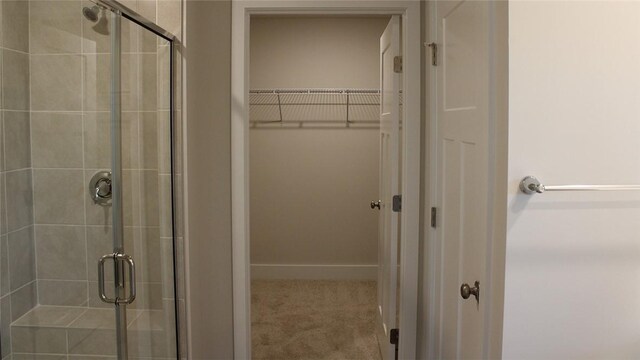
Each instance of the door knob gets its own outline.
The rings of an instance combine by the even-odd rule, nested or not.
[[[462,284],[460,288],[460,292],[463,299],[468,299],[472,294],[475,297],[477,302],[479,302],[480,290],[479,285],[479,281],[475,281],[474,285],[475,286],[471,287],[466,283]]]
[[[370,205],[371,209],[377,208],[380,209],[381,207],[381,200],[377,200],[379,201],[371,201]]]

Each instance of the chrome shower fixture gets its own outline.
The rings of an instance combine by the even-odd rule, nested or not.
[[[91,27],[98,33],[104,35],[109,35],[109,30],[108,21],[105,8],[95,5],[91,7],[84,7],[82,10],[83,16],[88,20],[97,24]]]

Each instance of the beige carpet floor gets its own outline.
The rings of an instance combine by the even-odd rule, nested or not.
[[[375,332],[376,285],[375,281],[328,281],[290,280],[252,280],[252,359],[257,360],[286,360],[309,359],[354,360],[379,360],[380,358]]]

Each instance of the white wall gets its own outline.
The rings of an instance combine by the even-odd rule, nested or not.
[[[187,94],[185,105],[187,141],[187,178],[188,193],[187,212],[188,280],[189,284],[188,297],[190,347],[189,360],[233,359],[233,336],[231,240],[231,196],[230,122],[231,102],[230,92],[231,74],[231,1],[199,1],[187,0],[185,4],[185,60],[186,74],[185,83]]]
[[[378,212],[369,208],[370,201],[378,198],[378,129],[252,129],[250,136],[251,264],[376,265],[377,261],[377,226]],[[257,17],[251,19],[251,87],[255,89],[263,88],[342,87],[375,89],[379,87],[379,38],[387,24],[388,18]],[[252,276],[261,277],[260,268],[254,267]],[[302,276],[299,269],[294,269],[290,276]],[[368,274],[375,277],[375,268],[371,267]],[[361,271],[353,276],[362,277]]]
[[[518,194],[517,184],[524,175],[535,175],[547,184],[622,183],[640,184],[640,2],[548,2],[515,1],[510,3],[510,72],[509,199],[503,353],[504,359],[594,359],[637,358],[640,351],[640,192],[550,193],[531,196]]]

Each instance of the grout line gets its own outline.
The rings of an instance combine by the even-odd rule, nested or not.
[[[36,225],[30,224],[28,225],[26,225],[14,230],[10,231],[9,231],[5,234],[2,235],[11,235],[16,233],[19,232],[23,231],[29,228],[29,227],[33,227]]]

